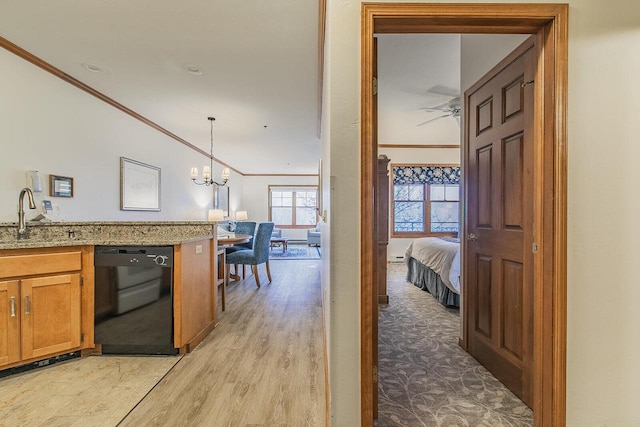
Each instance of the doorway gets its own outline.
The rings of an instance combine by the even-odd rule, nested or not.
[[[373,43],[374,33],[442,33],[533,34],[540,45],[534,97],[534,104],[533,219],[533,239],[537,249],[533,264],[533,367],[533,405],[535,424],[539,426],[563,426],[565,421],[566,272],[566,95],[567,19],[568,9],[566,5],[529,4],[491,5],[406,4],[364,3],[362,9],[361,103],[362,107],[361,150],[361,185],[363,189],[361,218],[363,230],[373,229],[374,201],[373,191],[369,192],[374,181],[377,152],[375,141],[376,118],[373,97],[373,73],[375,62]],[[375,376],[373,337],[375,308],[371,296],[373,292],[374,262],[361,262],[361,417],[363,427],[373,423]],[[363,232],[361,236],[362,260],[373,260],[375,255],[373,237]],[[468,332],[465,327],[460,344],[466,349]]]

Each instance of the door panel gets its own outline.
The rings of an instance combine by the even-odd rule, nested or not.
[[[491,268],[492,261],[490,257],[479,255],[477,265],[477,295],[476,306],[478,309],[475,330],[485,335],[486,337],[491,338],[492,332],[492,313],[491,306],[492,300],[491,295],[492,291]]]
[[[517,359],[521,360],[523,355],[522,346],[522,334],[521,336],[523,318],[522,316],[523,294],[522,290],[523,284],[523,268],[521,263],[507,260],[503,260],[502,285],[502,292],[503,298],[501,323],[503,324],[502,333],[502,347],[512,353]]]
[[[532,176],[533,148],[533,85],[522,85],[534,79],[536,60],[535,44],[530,39],[510,55],[502,69],[495,69],[482,79],[484,83],[465,93],[468,116],[466,132],[468,168],[466,172],[468,190],[466,203],[467,213],[465,225],[469,238],[465,246],[465,263],[469,273],[466,288],[469,303],[467,322],[469,352],[527,404],[532,406],[533,344],[533,332],[530,320],[533,307],[532,288],[533,185]]]
[[[81,306],[80,293],[80,274],[72,274],[26,279],[21,280],[22,302],[21,316],[22,322],[22,359],[28,359],[65,351],[79,347],[81,330],[80,321],[80,310]]]
[[[523,197],[523,135],[519,134],[504,141],[502,189],[503,197],[503,217],[504,227],[518,230],[522,230]]]
[[[6,281],[0,282],[0,366],[16,362],[20,360],[20,305],[19,282],[15,281]]]
[[[493,98],[489,98],[480,104],[476,107],[477,111],[476,130],[475,135],[480,135],[484,131],[492,127],[493,123]]]
[[[503,89],[503,122],[517,113],[524,110],[524,88],[522,85],[524,82],[524,76],[523,74]]]
[[[492,147],[488,146],[478,150],[477,157],[477,177],[478,182],[477,186],[478,202],[478,218],[477,223],[479,227],[491,228],[492,220],[492,177],[491,173],[492,169]]]

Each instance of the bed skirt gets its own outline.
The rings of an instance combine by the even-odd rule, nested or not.
[[[408,263],[407,280],[416,286],[432,294],[438,302],[448,307],[459,307],[460,303],[460,296],[449,289],[444,283],[438,274],[418,261],[413,258],[409,258]]]

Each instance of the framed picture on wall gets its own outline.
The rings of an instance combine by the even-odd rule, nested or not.
[[[121,210],[154,211],[160,211],[160,198],[161,170],[160,168],[127,158],[121,156]]]
[[[74,193],[74,189],[73,184],[74,181],[72,177],[67,177],[55,175],[49,175],[49,195],[56,197],[73,197]]]

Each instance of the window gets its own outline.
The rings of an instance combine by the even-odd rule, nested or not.
[[[392,235],[397,237],[406,236],[425,236],[434,235],[449,236],[457,234],[459,227],[459,205],[460,197],[459,174],[459,167],[439,166],[393,166],[393,197],[392,204],[393,226]]]
[[[269,186],[269,219],[275,223],[276,227],[285,228],[307,228],[310,226],[315,226],[317,222],[317,187],[287,187]]]

